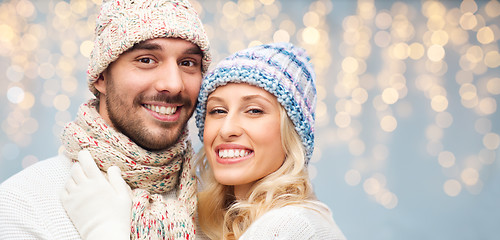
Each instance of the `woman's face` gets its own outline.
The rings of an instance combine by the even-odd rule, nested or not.
[[[281,143],[280,124],[280,106],[275,96],[258,87],[243,83],[230,83],[224,86],[219,87],[208,97],[204,131],[204,147],[216,180],[223,185],[234,185],[236,198],[242,198],[254,182],[277,170],[282,164],[285,158],[285,153]]]

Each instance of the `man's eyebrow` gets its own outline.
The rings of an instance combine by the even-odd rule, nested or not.
[[[188,48],[185,52],[185,54],[190,54],[203,55],[203,53],[201,49],[197,46],[195,46]]]
[[[148,42],[140,42],[135,44],[129,49],[126,51],[143,50],[161,50],[162,48],[159,44]]]
[[[128,48],[127,52],[128,52],[136,50],[162,50],[163,48],[162,46],[156,43],[146,42],[135,43],[129,50]],[[185,50],[184,54],[190,54],[203,55],[203,53],[201,49],[197,46],[193,46]]]

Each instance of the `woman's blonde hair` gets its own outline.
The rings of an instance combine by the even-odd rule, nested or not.
[[[232,186],[223,185],[217,182],[206,159],[206,154],[202,148],[196,157],[197,161],[196,167],[201,176],[201,181],[202,190],[199,194],[198,215],[202,231],[211,239],[238,239],[256,219],[271,209],[278,208],[288,205],[306,202],[315,198],[305,165],[305,150],[300,138],[284,108],[280,106],[280,122],[282,146],[286,154],[285,160],[279,169],[256,182],[252,187],[245,200],[236,200]]]

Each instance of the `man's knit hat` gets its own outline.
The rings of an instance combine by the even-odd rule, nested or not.
[[[257,86],[276,96],[279,103],[283,106],[291,120],[292,120],[306,150],[306,164],[312,156],[314,145],[314,128],[316,97],[315,74],[308,55],[303,48],[296,47],[289,43],[274,43],[272,44],[262,45],[246,49],[238,52],[224,59],[210,72],[204,78],[198,99],[198,104],[196,110],[196,124],[199,129],[199,136],[202,142],[203,140],[204,123],[205,119],[207,98],[217,87],[225,85],[228,83],[246,83]]]
[[[97,96],[98,92],[94,85],[102,72],[124,52],[138,43],[146,40],[163,37],[172,38],[180,38],[191,42],[199,46],[203,53],[202,72],[205,73],[209,66],[211,59],[209,48],[209,42],[197,13],[192,6],[187,0],[104,0],[101,6],[101,10],[96,22],[94,47],[91,53],[89,65],[87,73],[89,89]]]

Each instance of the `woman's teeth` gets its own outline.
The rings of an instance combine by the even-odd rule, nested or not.
[[[220,158],[229,158],[238,157],[242,157],[246,156],[250,154],[250,151],[248,150],[240,149],[242,150],[234,149],[226,149],[222,150],[219,150],[218,154]]]
[[[149,104],[145,104],[144,106],[149,109],[159,114],[166,115],[171,115],[175,113],[177,109],[177,107],[169,107],[153,105]]]

